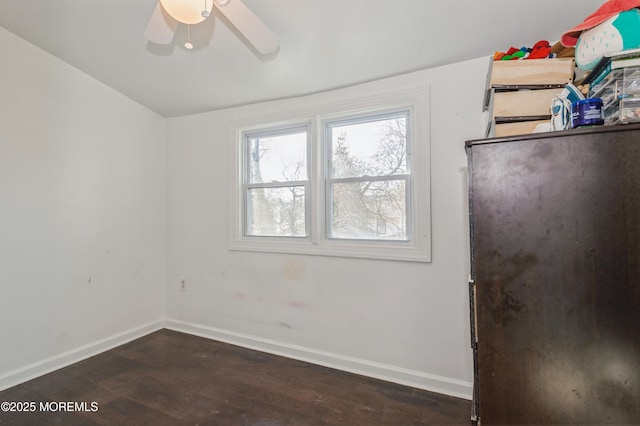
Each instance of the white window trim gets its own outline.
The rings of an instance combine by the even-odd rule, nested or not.
[[[229,139],[233,146],[230,150],[230,163],[228,226],[229,250],[332,256],[420,262],[431,262],[430,159],[430,126],[429,91],[427,86],[407,89],[348,99],[342,101],[302,106],[296,105],[274,112],[252,115],[229,120]],[[411,174],[412,223],[413,237],[410,241],[350,240],[327,239],[323,232],[326,221],[324,204],[325,192],[322,177],[323,141],[321,140],[323,123],[328,120],[336,120],[349,116],[365,114],[378,114],[399,109],[409,109],[412,115],[410,132],[413,137],[412,147]],[[243,133],[265,129],[307,125],[311,131],[310,145],[313,161],[310,165],[311,197],[311,210],[310,236],[306,238],[296,237],[284,237],[244,236],[243,231],[243,163]]]

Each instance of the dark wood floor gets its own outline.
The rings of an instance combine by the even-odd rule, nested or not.
[[[162,330],[94,357],[1,392],[0,401],[34,402],[35,412],[0,412],[0,425],[91,425],[104,424],[127,425],[247,425],[273,426],[278,425],[401,425],[470,424],[470,401],[463,400],[339,371],[168,330]],[[69,408],[60,402],[79,403]],[[79,411],[63,412],[64,407]]]

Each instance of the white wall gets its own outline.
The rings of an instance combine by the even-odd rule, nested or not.
[[[485,127],[481,107],[488,59],[483,58],[327,93],[166,120],[0,28],[0,215],[0,389],[161,327],[166,315],[168,327],[454,395],[471,397],[472,370],[468,325],[468,241],[465,139],[481,137]],[[227,196],[230,141],[228,120],[277,108],[301,107],[420,84],[431,85],[431,144],[432,264],[227,251]],[[188,289],[180,291],[177,284],[185,276]]]
[[[0,389],[159,327],[164,314],[164,291],[166,256],[166,120],[0,27],[0,267]]]
[[[311,361],[346,369],[463,397],[470,397],[473,371],[469,339],[467,280],[469,271],[465,140],[482,137],[484,129],[482,102],[488,59],[483,58],[322,94],[173,119],[168,122],[168,226],[169,244],[167,286],[167,314],[169,327]],[[323,257],[233,252],[227,250],[227,196],[229,151],[233,142],[229,140],[228,120],[241,116],[337,100],[426,83],[431,87],[432,264]],[[178,284],[182,277],[187,279],[186,291],[179,291]]]

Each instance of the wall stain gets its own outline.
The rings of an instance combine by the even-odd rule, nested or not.
[[[305,275],[306,270],[306,266],[304,260],[295,258],[286,258],[283,262],[281,268],[281,274],[284,279],[291,281],[299,281],[303,279]]]
[[[284,306],[297,309],[302,309],[307,308],[310,306],[307,304],[302,302],[298,302],[292,301],[294,302],[285,302],[281,304],[284,305]]]

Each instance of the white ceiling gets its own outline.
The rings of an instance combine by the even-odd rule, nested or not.
[[[542,38],[555,43],[564,31],[581,22],[605,0],[458,0],[243,0],[245,4],[280,37],[280,49],[274,54],[261,58],[217,12],[208,20],[191,28],[191,39],[196,46],[191,52],[182,47],[186,37],[186,27],[180,26],[172,46],[159,46],[148,43],[143,34],[157,0],[0,0],[0,25],[167,118],[256,102],[304,95],[413,71],[485,56],[512,46],[530,46]]]

